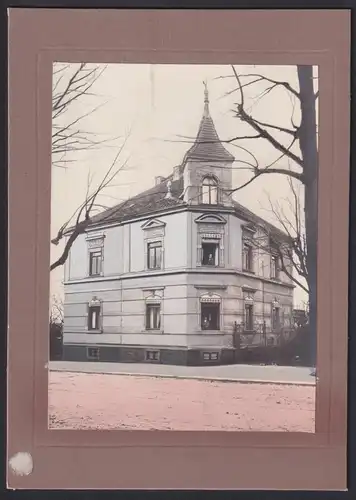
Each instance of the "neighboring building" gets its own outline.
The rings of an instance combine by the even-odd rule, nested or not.
[[[203,115],[196,140],[180,164],[168,178],[158,177],[154,187],[96,216],[86,234],[79,236],[73,245],[65,268],[64,341],[64,360],[87,360],[153,362],[177,364],[230,363],[234,358],[234,332],[241,332],[241,342],[259,344],[263,336],[268,345],[274,343],[283,328],[291,328],[294,287],[290,279],[280,271],[278,253],[273,250],[269,240],[289,242],[286,235],[232,199],[232,166],[235,159],[220,142],[209,111],[208,93],[206,89]]]

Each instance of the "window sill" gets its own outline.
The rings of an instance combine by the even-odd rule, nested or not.
[[[163,334],[164,332],[163,330],[157,329],[144,329],[146,330],[142,330],[141,333],[146,333],[159,334]]]
[[[89,334],[101,334],[103,333],[103,329],[95,329],[91,330],[87,329],[86,332]]]
[[[245,273],[252,274],[250,275],[254,275],[257,274],[253,271],[248,269],[244,269],[243,267],[242,271]]]
[[[199,330],[199,333],[215,334],[219,334],[222,333],[222,330],[218,329],[219,330],[215,329],[203,329]]]
[[[91,278],[99,278],[104,276],[104,274],[102,273],[98,274],[90,274],[86,277]]]

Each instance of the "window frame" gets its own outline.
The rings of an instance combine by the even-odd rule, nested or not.
[[[243,238],[242,259],[242,270],[246,272],[253,273],[253,247],[252,243],[247,241]],[[245,253],[246,248],[248,249],[247,258],[248,259],[245,258],[246,252]],[[245,265],[246,261],[248,262],[248,266]]]
[[[249,332],[253,332],[254,330],[254,304],[249,302],[245,302],[244,307],[244,321],[245,331]],[[250,311],[249,315],[246,311]],[[249,318],[249,321],[247,321],[247,318]]]
[[[159,303],[154,303],[146,302],[145,307],[145,330],[148,331],[160,331],[161,327],[161,304]],[[149,310],[158,310],[158,313],[155,318],[153,314],[149,314]],[[155,319],[159,321],[155,327],[153,323],[150,327],[152,319],[154,322],[154,318]]]
[[[101,276],[103,273],[103,249],[101,248],[94,248],[89,250],[89,275],[90,277]],[[99,266],[100,268],[99,272],[93,272],[93,257],[95,257],[95,253],[99,255]]]
[[[273,332],[278,331],[281,327],[281,307],[272,305],[271,324],[271,328]],[[278,311],[278,316],[275,315],[276,311]],[[278,320],[276,324],[276,319]]]
[[[154,362],[159,363],[160,361],[160,350],[148,349],[145,352],[145,361],[148,362]],[[150,355],[153,355],[153,357],[150,357]]]
[[[279,257],[276,253],[272,253],[271,255],[270,262],[270,278],[272,279],[279,280],[280,278],[280,267],[279,265],[280,261]],[[274,262],[274,264],[272,267],[272,263]]]
[[[89,303],[88,305],[87,324],[87,331],[93,333],[97,333],[102,331],[102,304],[101,302],[93,304]],[[91,327],[92,323],[92,313],[96,311],[94,310],[97,310],[96,322],[96,327],[94,328]]]
[[[157,270],[162,269],[163,253],[163,244],[162,240],[156,240],[154,241],[148,241],[146,244],[147,248],[146,265],[148,270]],[[155,250],[159,248],[160,250],[160,254],[159,265],[157,266],[151,267],[151,256],[150,252],[152,248],[154,251],[154,259],[156,263],[157,257],[157,250]]]
[[[98,346],[87,346],[86,351],[86,356],[87,360],[98,361],[100,361],[100,347]],[[97,356],[95,356],[89,355],[89,351],[92,350],[92,349],[97,351]]]
[[[201,243],[201,266],[208,267],[219,267],[220,265],[220,250],[221,248],[220,239],[213,240],[211,241],[205,240],[203,239]],[[215,247],[215,251],[213,257],[214,262],[213,264],[205,263],[204,262],[204,245],[211,245]]]
[[[217,351],[203,351],[202,354],[203,361],[219,361],[219,352]]]
[[[201,203],[205,205],[219,205],[219,182],[213,175],[207,175],[203,177],[201,184]],[[212,194],[215,188],[215,201],[212,201]],[[208,201],[205,201],[207,195],[208,197]],[[204,188],[208,188],[206,192]]]
[[[221,302],[208,302],[202,301],[200,307],[200,326],[202,331],[221,331]],[[214,305],[217,309],[217,316],[216,314],[217,323],[214,328],[204,327],[203,324],[203,316],[204,308],[212,308]]]

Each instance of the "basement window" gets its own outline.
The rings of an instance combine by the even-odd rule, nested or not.
[[[158,351],[154,351],[148,350],[150,351],[146,351],[146,360],[149,361],[159,361],[160,359],[160,352]]]
[[[87,350],[87,359],[90,360],[99,360],[100,356],[100,351],[98,347],[88,347]]]
[[[204,352],[203,355],[203,359],[207,361],[217,361],[219,359],[218,352]]]

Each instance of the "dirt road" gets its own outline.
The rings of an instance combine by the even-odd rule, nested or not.
[[[183,430],[268,431],[293,431],[314,432],[315,408],[315,387],[309,386],[224,382],[118,375],[57,372],[50,372],[49,399],[50,428],[103,429]]]

